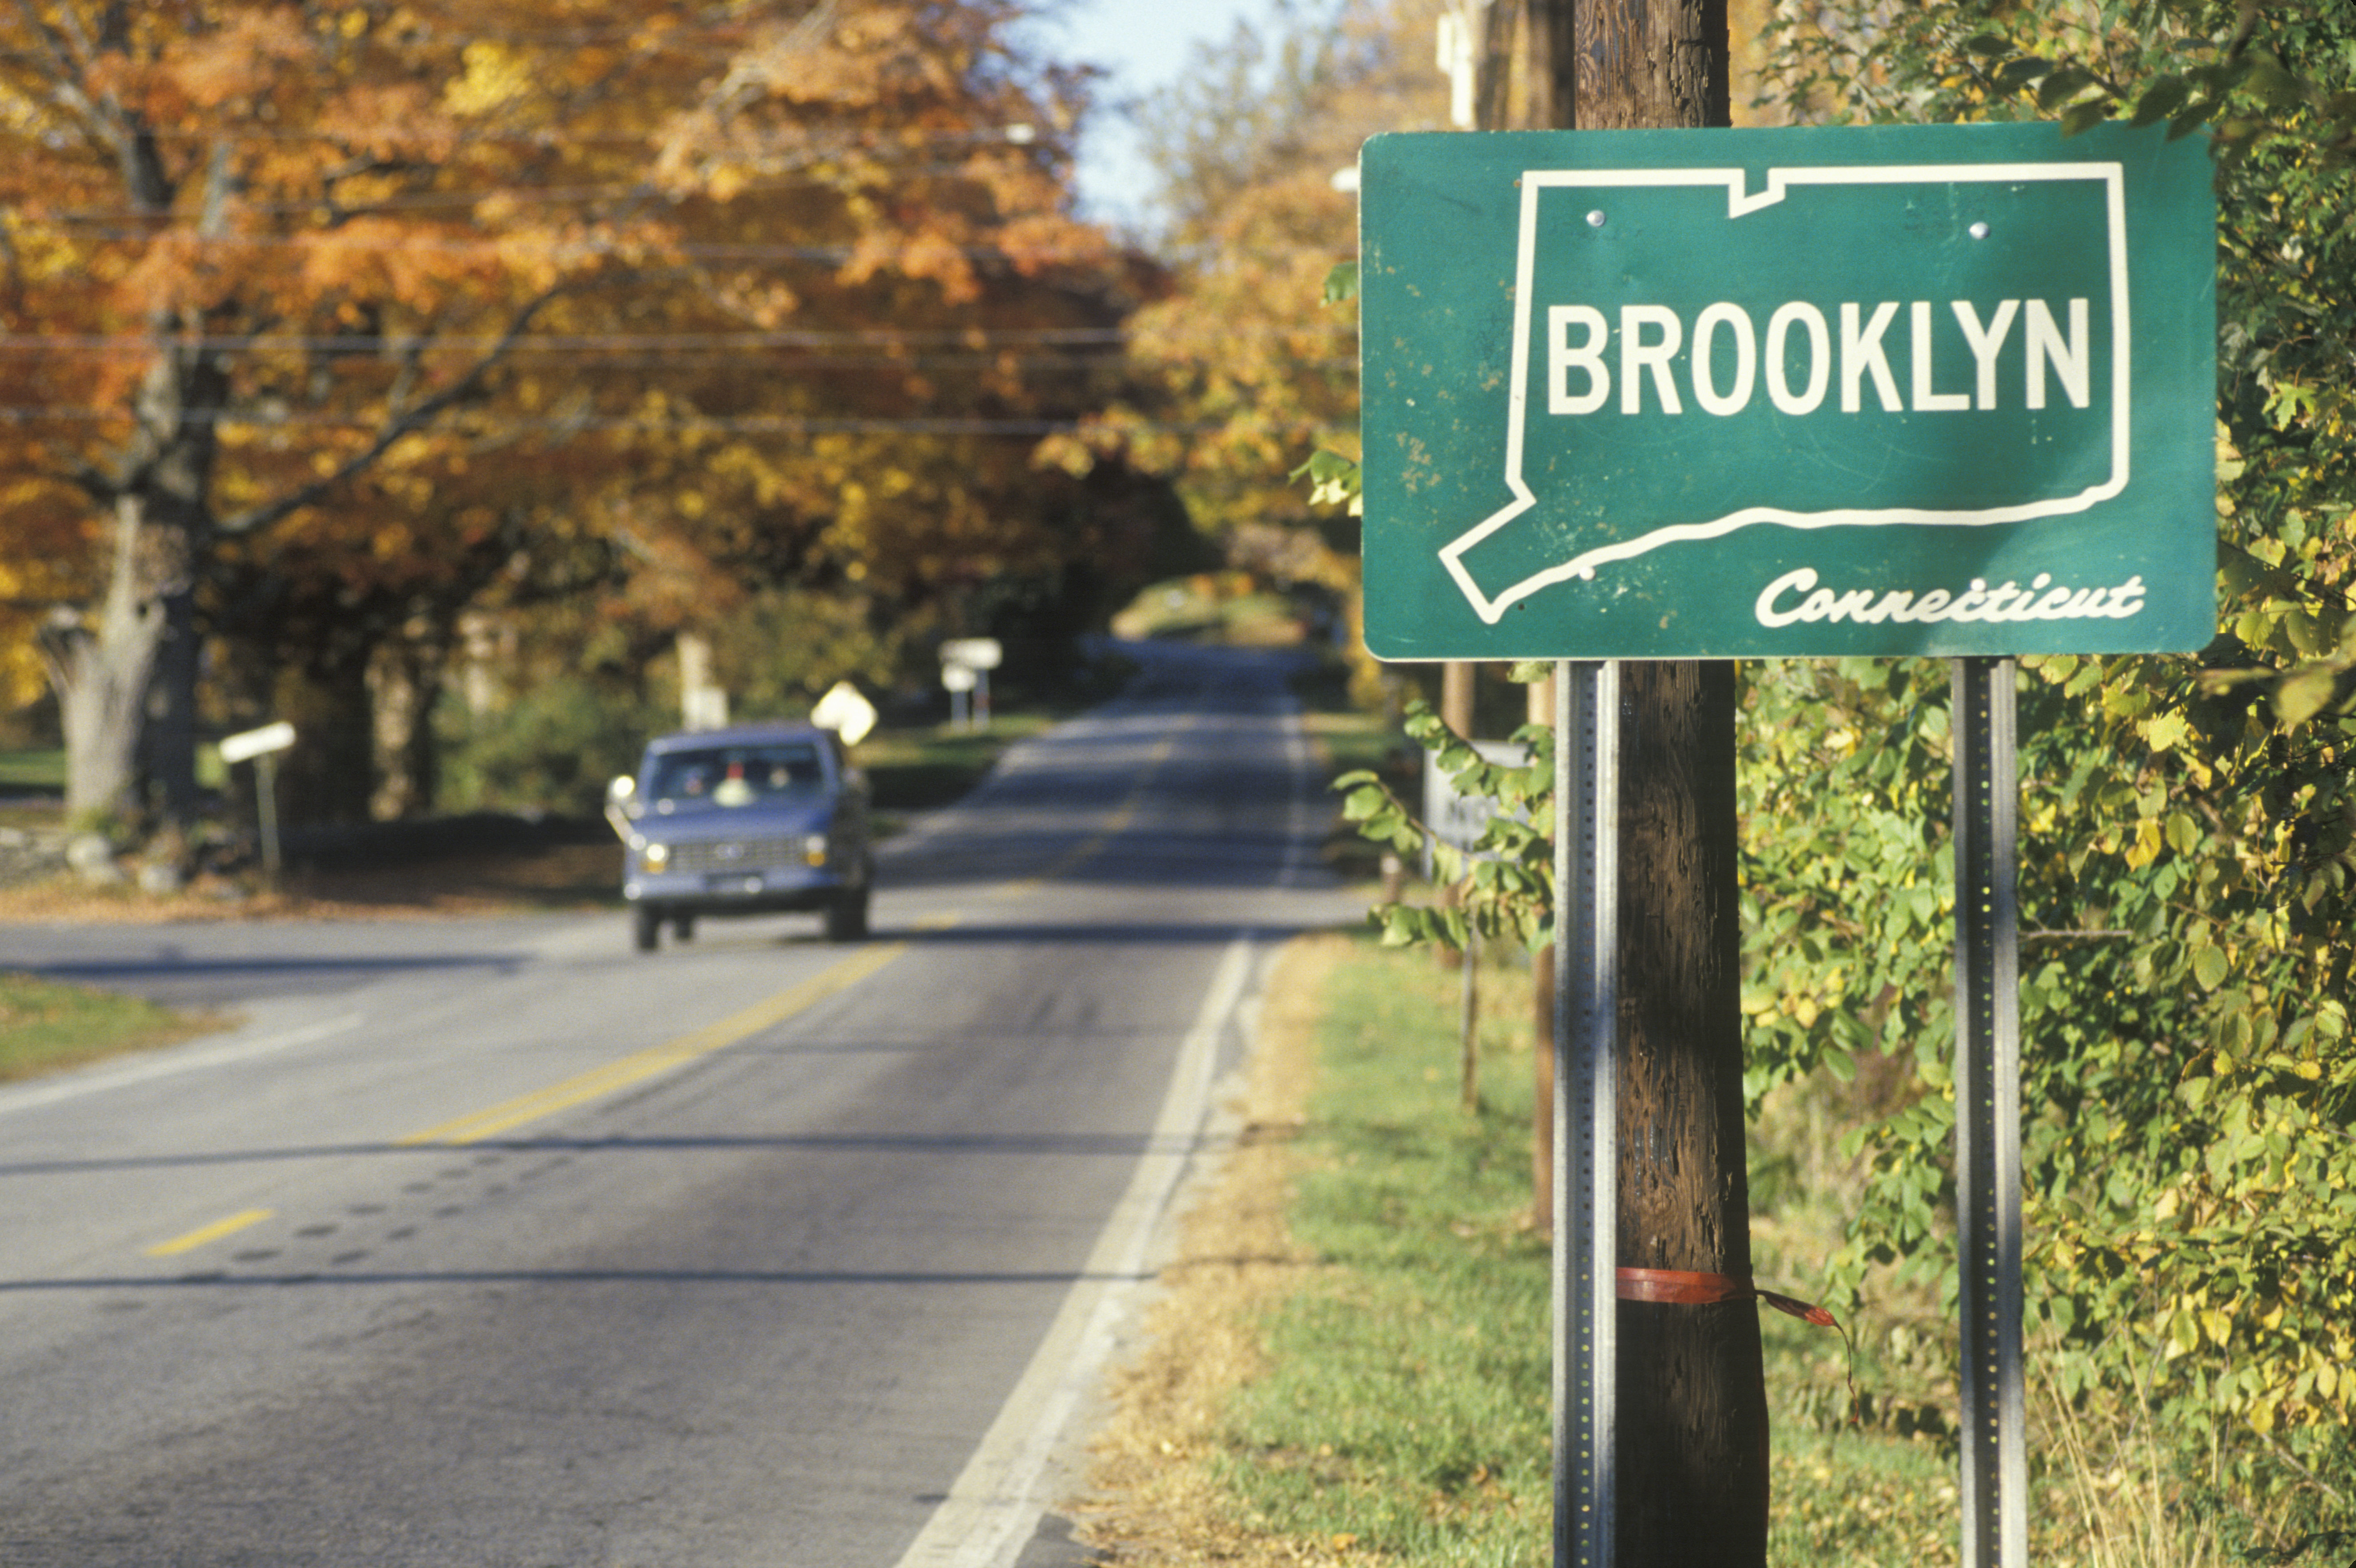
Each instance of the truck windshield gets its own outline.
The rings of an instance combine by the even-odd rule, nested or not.
[[[669,752],[655,757],[646,795],[662,811],[688,803],[707,803],[723,807],[748,805],[761,799],[821,794],[825,784],[825,772],[815,743],[785,742]]]

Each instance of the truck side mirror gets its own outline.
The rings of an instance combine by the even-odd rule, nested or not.
[[[629,822],[642,814],[643,806],[636,801],[636,782],[630,775],[619,775],[611,780],[606,789],[604,815],[617,835],[626,841],[630,837]]]

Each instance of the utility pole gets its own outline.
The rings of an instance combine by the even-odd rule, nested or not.
[[[1460,129],[1499,128],[1479,116],[1483,61],[1481,50],[1484,40],[1483,18],[1490,11],[1491,0],[1460,0],[1440,18],[1438,62],[1451,81],[1451,122]],[[1451,660],[1441,666],[1440,718],[1458,735],[1469,741],[1473,736],[1476,665],[1471,661]]]
[[[1620,1269],[1666,1270],[1751,1285],[1741,1069],[1733,667],[1724,661],[1624,662],[1617,677],[1618,859],[1617,1261]],[[1764,1563],[1768,1497],[1767,1413],[1756,1307],[1745,1299],[1695,1305],[1622,1299],[1617,1311],[1614,1568],[1747,1568]],[[1488,129],[1699,128],[1730,124],[1727,0],[1493,0],[1484,17],[1479,123]]]

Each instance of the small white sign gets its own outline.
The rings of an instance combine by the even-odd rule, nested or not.
[[[682,695],[682,728],[693,731],[724,729],[729,723],[728,694],[724,688],[709,686],[689,688]]]
[[[811,721],[819,727],[837,731],[846,744],[855,745],[873,730],[878,717],[877,711],[852,683],[841,679],[825,694],[811,710]]]
[[[232,764],[284,750],[292,746],[295,739],[295,731],[291,723],[284,720],[224,738],[219,744],[218,751],[224,763]]]
[[[1436,751],[1424,751],[1424,818],[1439,840],[1468,853],[1500,807],[1496,799],[1458,794],[1452,779],[1438,766]],[[1485,762],[1497,766],[1518,767],[1529,765],[1528,748],[1513,742],[1478,741],[1471,742]],[[1427,879],[1433,875],[1430,844],[1425,848],[1423,872]]]
[[[1003,651],[1001,644],[994,638],[964,638],[946,641],[940,645],[939,656],[944,666],[960,666],[971,670],[991,670],[999,667],[1002,662]]]

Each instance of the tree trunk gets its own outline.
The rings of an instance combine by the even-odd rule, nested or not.
[[[1580,0],[1575,7],[1564,0],[1535,0],[1551,10],[1574,13],[1571,39],[1576,126],[1580,129],[1723,127],[1730,124],[1730,57],[1726,0]]]
[[[122,816],[143,814],[150,803],[134,795],[133,781],[141,767],[157,788],[166,824],[181,829],[191,824],[198,803],[194,763],[198,644],[194,597],[212,545],[213,523],[207,497],[217,446],[215,415],[226,399],[227,377],[209,350],[185,352],[174,345],[162,350],[134,400],[138,421],[116,475],[89,482],[112,512],[114,529],[107,595],[95,629],[59,634],[48,665],[67,720],[69,809]],[[167,315],[152,324],[159,341],[180,325]]]
[[[146,526],[146,509],[136,496],[121,496],[115,499],[108,593],[94,628],[74,622],[46,628],[42,640],[49,678],[59,699],[68,762],[66,806],[70,820],[123,819],[138,811],[134,787],[152,677],[168,622],[165,607],[151,587],[162,542]]]
[[[186,830],[198,814],[199,797],[195,768],[198,694],[201,645],[197,622],[194,582],[185,571],[158,598],[162,626],[148,688],[140,746],[145,773],[154,786],[162,820],[173,827]]]
[[[439,754],[434,720],[447,657],[444,645],[413,634],[413,628],[388,636],[375,650],[368,667],[377,783],[369,812],[379,821],[430,815],[437,795]]]
[[[1618,1264],[1749,1277],[1748,1204],[1741,1081],[1733,670],[1730,664],[1628,663],[1622,669],[1620,988]],[[1615,1557],[1622,1568],[1743,1568],[1764,1563],[1768,1496],[1766,1406],[1757,1310],[1751,1303],[1694,1306],[1622,1302],[1618,1316]],[[1494,0],[1489,13],[1483,123],[1493,128],[1695,128],[1730,123],[1726,0]]]
[[[52,632],[45,639],[52,687],[58,698],[68,763],[66,810],[69,822],[88,826],[103,819],[123,820],[133,814],[135,763],[155,643],[153,630],[135,623],[112,636],[81,629]]]
[[[349,826],[369,821],[375,785],[373,768],[375,752],[369,678],[369,645],[331,649],[306,667],[282,668],[274,682],[273,712],[294,724],[299,743],[282,756],[277,769],[281,820],[289,827]]]

